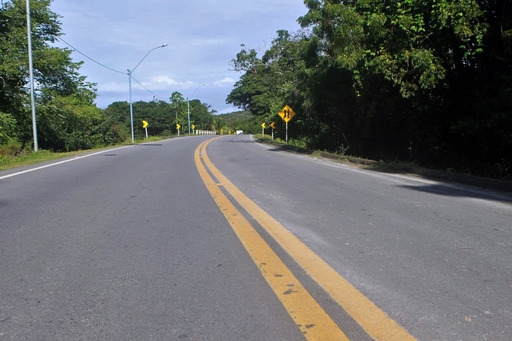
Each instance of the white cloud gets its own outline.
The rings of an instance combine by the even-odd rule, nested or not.
[[[162,87],[175,86],[180,84],[181,83],[177,81],[168,76],[164,75],[159,75],[161,76],[152,77],[151,81],[149,82],[145,82],[144,85],[147,86],[151,86],[152,84],[157,85],[160,87],[158,88]]]
[[[236,81],[236,80],[230,77],[225,77],[219,80],[214,82],[214,85],[220,87],[224,87],[227,85],[233,85]]]

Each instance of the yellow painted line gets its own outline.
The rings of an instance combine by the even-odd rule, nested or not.
[[[219,187],[223,185],[216,182],[209,174],[202,162],[206,154],[205,147],[212,140],[208,140],[200,145],[195,151],[194,158],[199,173],[211,195],[225,216],[229,223],[267,282],[307,340],[330,340],[343,341],[348,339],[341,330],[307,291],[287,267],[258,233],[236,208]]]
[[[251,200],[235,186],[215,167],[206,154],[206,146],[214,140],[210,140],[202,145],[202,159],[210,171],[231,195],[281,246],[342,308],[376,341],[411,341],[416,339],[360,292],[294,235]]]

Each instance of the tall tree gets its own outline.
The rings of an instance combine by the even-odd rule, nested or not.
[[[231,92],[227,97],[226,102],[250,111],[265,121],[275,120],[278,113],[285,104],[298,105],[300,75],[304,72],[305,64],[300,56],[304,34],[300,32],[293,35],[285,30],[279,30],[269,49],[259,58],[254,49],[246,50],[244,46],[232,63],[234,70],[244,73]]]
[[[171,114],[174,118],[174,124],[178,124],[183,127],[188,120],[187,113],[187,103],[183,95],[179,91],[174,91],[171,95],[169,99],[170,102]]]
[[[506,132],[502,132],[499,146],[491,139],[493,127],[510,126],[510,115],[504,115],[499,112],[510,112],[510,102],[502,100],[510,97],[510,87],[505,83],[509,78],[510,66],[510,54],[504,53],[504,48],[509,40],[510,20],[510,1],[448,0],[419,0],[387,1],[365,0],[353,1],[329,0],[307,0],[308,13],[298,20],[305,27],[310,27],[321,42],[319,54],[331,59],[331,63],[352,74],[352,82],[359,98],[351,123],[360,152],[372,157],[404,157],[404,152],[427,164],[450,166],[464,171],[477,170],[476,163],[491,164],[500,163],[504,169],[510,169],[510,159],[503,162],[503,155],[511,143],[500,143],[510,140]],[[484,103],[496,103],[496,96],[500,92],[500,106],[490,110],[483,107]],[[502,76],[491,70],[502,70]],[[493,89],[487,93],[480,88]]]
[[[51,0],[31,0],[31,8],[32,38],[35,84],[37,84],[37,104],[42,113],[52,112],[43,107],[51,107],[61,99],[70,96],[77,98],[81,104],[90,107],[95,107],[93,103],[96,93],[93,84],[86,82],[86,78],[78,73],[81,63],[72,62],[70,50],[51,46],[62,33],[58,15],[50,10]],[[0,112],[13,117],[16,121],[18,126],[17,137],[22,143],[29,143],[32,135],[31,130],[31,116],[27,109],[29,100],[28,91],[28,81],[29,77],[26,20],[26,5],[25,0],[12,0],[2,2],[0,9]],[[56,116],[48,116],[43,114],[40,118],[42,120],[39,135],[43,141],[42,148],[56,149],[63,144],[57,140],[65,139],[65,136],[55,137],[66,129],[49,130],[45,129],[55,126],[55,122],[45,122],[45,120],[57,120]],[[70,98],[69,103],[75,101]]]

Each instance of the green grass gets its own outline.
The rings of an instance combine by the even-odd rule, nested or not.
[[[89,152],[98,151],[105,149],[115,148],[117,146],[128,145],[132,143],[128,142],[120,143],[120,144],[88,150],[75,151],[71,152],[54,152],[46,150],[39,150],[36,152],[30,150],[26,150],[19,152],[14,156],[10,155],[2,155],[3,153],[0,153],[0,171],[15,168],[27,166],[48,161],[56,160],[68,157],[71,157]],[[164,138],[156,136],[151,136],[147,139],[136,140],[134,144],[143,143],[160,141]],[[8,154],[8,151],[3,152]]]
[[[299,141],[292,140],[287,143],[279,139],[272,140],[270,136],[258,134],[254,137],[260,142],[273,145],[282,150],[286,150],[310,155],[314,157],[320,157],[339,162],[350,164],[357,167],[375,171],[390,173],[412,173],[417,172],[418,168],[414,163],[410,162],[384,161],[377,161],[351,156],[344,153],[336,153],[318,150],[309,150]]]
[[[397,161],[371,160],[352,156],[341,153],[335,153],[316,150],[312,151],[289,144],[283,141],[272,141],[270,137],[255,136],[259,142],[275,145],[277,149],[293,152],[305,153],[313,157],[324,158],[337,162],[343,163],[351,166],[372,171],[386,173],[410,175],[432,180],[458,183],[476,186],[506,192],[512,192],[512,182],[510,181],[491,179],[462,174],[447,170],[439,170],[426,168],[419,166],[413,162]]]
[[[15,168],[31,165],[39,163],[63,158],[77,155],[83,153],[83,151],[73,152],[60,153],[56,153],[46,150],[40,150],[37,152],[29,151],[25,151],[16,156],[0,156],[0,171]]]

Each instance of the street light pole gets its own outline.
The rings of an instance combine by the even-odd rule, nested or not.
[[[34,145],[34,151],[37,152],[38,150],[37,124],[36,117],[36,111],[34,93],[34,85],[33,66],[32,53],[31,30],[31,22],[30,15],[31,17],[30,6],[30,1],[26,0],[26,11],[27,29],[28,49],[29,65],[30,87],[31,108],[32,116],[33,135]]]
[[[190,134],[191,129],[190,118],[190,112],[189,99],[187,96],[187,102],[188,120],[188,133]],[[207,86],[207,83],[205,83],[201,85],[194,90],[191,95],[192,95],[200,88],[204,86]]]
[[[132,144],[134,141],[134,129],[133,114],[132,93],[132,85],[131,87],[132,74],[135,70],[150,53],[156,49],[166,47],[167,43],[162,45],[158,46],[149,50],[146,54],[131,70],[129,69],[127,70],[127,74],[129,78],[129,98],[130,114],[131,130],[131,134]]]

